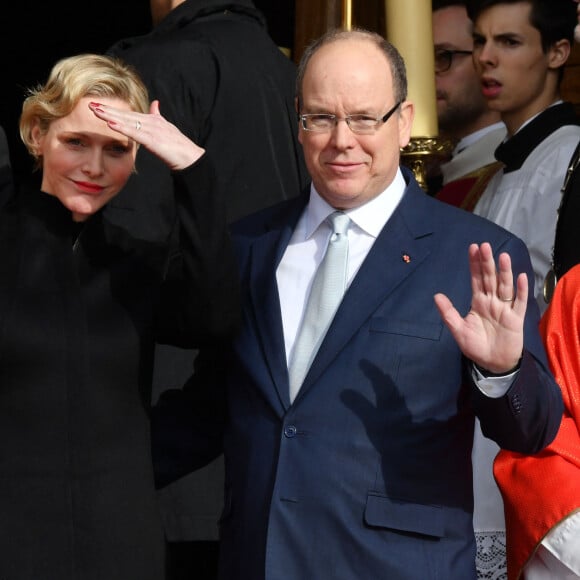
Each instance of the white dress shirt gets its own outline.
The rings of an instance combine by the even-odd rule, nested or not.
[[[336,210],[325,201],[311,184],[310,199],[302,215],[299,219],[276,273],[282,316],[287,364],[290,359],[299,328],[303,318],[309,293],[316,270],[321,262],[332,230],[325,220]],[[393,213],[403,196],[406,184],[399,169],[393,182],[380,194],[362,206],[344,211],[352,221],[348,231],[349,245],[347,276],[347,289],[355,276],[379,234]],[[472,371],[473,377],[482,392],[492,398],[501,397],[507,392],[518,371],[507,376],[486,378],[474,367]]]

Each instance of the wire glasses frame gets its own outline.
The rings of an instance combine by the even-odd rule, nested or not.
[[[439,49],[435,51],[435,56],[434,63],[435,73],[440,73],[447,72],[451,68],[453,60],[456,55],[472,55],[474,51],[466,50],[459,50]]]
[[[333,114],[320,113],[306,114],[299,115],[299,119],[302,127],[305,131],[314,132],[328,132],[334,129],[340,120],[344,120],[352,132],[356,134],[371,134],[377,131],[380,126],[387,122],[403,101],[399,101],[382,117],[377,118],[362,114],[349,115],[343,118],[341,118]]]

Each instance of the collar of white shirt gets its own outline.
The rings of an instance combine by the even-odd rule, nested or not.
[[[368,234],[376,238],[394,211],[403,196],[406,184],[400,169],[398,169],[394,179],[385,190],[361,206],[351,209],[345,210],[351,221]],[[303,239],[309,239],[325,219],[336,210],[323,199],[312,183],[311,188],[310,199],[301,217],[296,229],[303,232]]]

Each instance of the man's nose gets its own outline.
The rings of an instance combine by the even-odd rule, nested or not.
[[[341,119],[337,119],[334,127],[331,129],[332,141],[336,148],[343,148],[351,146],[354,139],[356,139],[355,135],[348,125],[348,124],[345,118]]]

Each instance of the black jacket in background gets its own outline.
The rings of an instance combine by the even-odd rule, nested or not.
[[[197,143],[209,152],[218,173],[218,187],[225,195],[228,222],[276,202],[297,195],[308,180],[297,135],[297,121],[294,106],[295,64],[279,50],[266,31],[264,17],[249,0],[230,2],[222,0],[187,0],[171,12],[149,35],[119,41],[109,52],[134,65],[148,86],[151,100],[159,98],[161,113]],[[146,235],[163,230],[173,218],[171,183],[166,167],[142,148],[137,159],[138,174],[108,208],[118,212],[115,219],[129,220],[133,226]]]
[[[109,50],[136,67],[148,86],[151,99],[159,99],[161,112],[197,143],[206,148],[214,163],[218,178],[217,188],[225,200],[228,221],[299,194],[309,179],[304,165],[301,146],[297,139],[298,126],[294,105],[296,66],[281,51],[269,36],[263,16],[250,0],[187,0],[176,8],[148,35],[121,41]],[[170,542],[217,540],[219,516],[223,506],[223,460],[219,459],[206,468],[191,474],[161,492],[159,497],[165,523],[165,531]],[[173,215],[171,185],[167,169],[142,148],[137,157],[138,174],[132,178],[122,193],[107,207],[111,220],[120,223],[145,238],[163,238]],[[167,388],[181,386],[193,371],[193,352],[159,344],[155,352],[153,401]],[[198,196],[207,196],[207,192],[199,187]],[[202,563],[192,563],[192,569],[199,569]],[[194,562],[198,552],[190,552]]]
[[[570,269],[580,262],[580,229],[579,225],[580,213],[580,164],[578,158],[580,151],[580,142],[572,158],[574,165],[565,184],[562,201],[558,214],[554,251],[554,267],[558,280]]]

